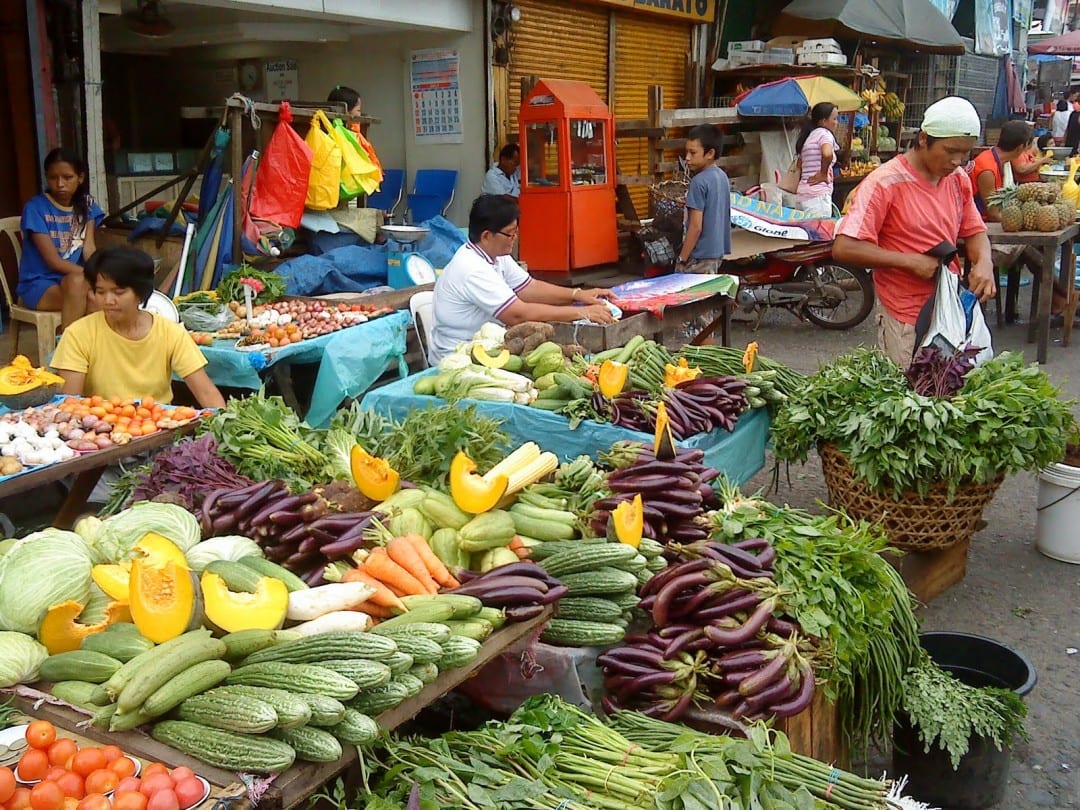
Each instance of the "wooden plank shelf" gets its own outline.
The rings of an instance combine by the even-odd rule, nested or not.
[[[49,720],[58,727],[103,744],[114,743],[127,753],[147,761],[160,761],[171,768],[186,765],[210,782],[217,795],[239,796],[244,794],[243,783],[236,773],[212,767],[155,740],[144,731],[110,732],[82,725],[90,720],[88,715],[68,705],[41,701],[39,697],[27,694],[13,694],[11,690],[2,690],[13,695],[13,702],[22,711],[31,716]],[[417,715],[426,707],[470,677],[491,660],[521,639],[538,630],[552,616],[553,608],[548,606],[538,618],[523,622],[507,624],[484,641],[477,656],[469,665],[446,671],[413,698],[379,715],[376,719],[381,729],[391,731]],[[337,761],[326,763],[300,762],[276,777],[258,801],[259,810],[287,810],[305,802],[328,782],[345,771],[358,760],[356,746],[344,746],[345,752]]]

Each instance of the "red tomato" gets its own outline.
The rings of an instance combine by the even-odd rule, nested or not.
[[[76,810],[111,810],[111,804],[108,797],[100,793],[89,793],[78,804]]]
[[[120,747],[116,745],[105,745],[100,749],[105,756],[107,762],[110,763],[120,758],[123,754],[123,753]]]
[[[163,763],[155,762],[146,766],[141,773],[141,777],[144,778],[158,773],[168,775],[170,770]]]
[[[197,804],[202,798],[205,791],[204,785],[197,777],[193,775],[178,782],[175,788],[175,791],[181,810],[185,810]]]
[[[54,766],[49,768],[43,778],[43,781],[57,781],[69,772],[64,766]]]
[[[153,794],[149,799],[146,810],[179,810],[180,806],[178,798],[175,792],[171,789],[162,789]]]
[[[171,778],[166,773],[154,773],[142,778],[142,783],[140,787],[140,792],[149,797],[160,791],[167,790],[171,792],[173,785]]]
[[[115,772],[106,767],[92,772],[85,779],[85,790],[88,795],[95,793],[106,794],[115,790],[121,778]]]
[[[30,796],[31,792],[30,788],[24,787],[18,787],[8,801],[7,806],[9,810],[28,810],[30,807]]]
[[[16,791],[17,785],[12,769],[9,767],[0,767],[0,803],[6,803]]]
[[[136,767],[136,762],[131,758],[126,756],[123,756],[110,762],[107,767],[119,776],[120,778],[131,777],[135,775]]]
[[[121,780],[117,785],[115,791],[117,794],[125,792],[140,792],[141,782],[140,777],[129,776],[121,779]]]
[[[56,730],[54,726],[51,722],[43,720],[38,720],[30,723],[26,728],[25,737],[26,741],[30,747],[40,749],[47,749],[56,739]]]
[[[119,792],[113,794],[113,810],[146,810],[148,798],[138,791],[131,791]]]
[[[170,776],[174,784],[177,784],[185,779],[196,775],[191,768],[184,766],[180,766],[172,770]]]
[[[68,772],[58,778],[56,782],[60,787],[66,797],[81,799],[85,796],[85,789],[83,777],[77,773],[72,772]]]
[[[30,807],[34,810],[62,810],[65,797],[58,783],[41,781],[30,790]]]
[[[48,770],[49,766],[48,753],[39,749],[31,749],[24,753],[19,761],[18,768],[20,778],[25,781],[33,781],[42,779]]]

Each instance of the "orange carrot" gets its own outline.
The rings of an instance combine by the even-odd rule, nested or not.
[[[432,550],[428,542],[421,534],[409,534],[402,537],[413,546],[432,578],[441,586],[451,588],[457,588],[460,584],[450,573],[446,566]]]
[[[370,600],[354,606],[351,610],[357,611],[365,613],[374,619],[390,618],[395,615],[390,608],[377,604],[374,601]]]
[[[377,548],[372,551],[362,566],[365,572],[387,585],[391,590],[400,591],[404,594],[415,595],[430,593],[424,584],[418,580],[407,570],[391,558],[385,549]]]
[[[399,597],[392,592],[386,585],[358,567],[350,570],[342,578],[343,582],[359,581],[369,585],[377,590],[368,601],[385,608],[398,610],[402,613],[408,610]]]
[[[400,565],[422,583],[427,592],[433,594],[438,592],[438,584],[432,576],[416,548],[405,536],[398,536],[391,539],[385,546],[387,553],[391,559]]]

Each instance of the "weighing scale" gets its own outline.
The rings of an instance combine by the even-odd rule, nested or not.
[[[398,289],[433,283],[437,277],[432,264],[417,251],[416,244],[430,233],[428,228],[417,226],[395,225],[381,225],[380,230],[387,238],[390,248],[387,259],[387,283],[391,288]]]

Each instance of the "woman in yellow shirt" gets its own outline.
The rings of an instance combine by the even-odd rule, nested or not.
[[[182,326],[139,308],[150,298],[154,289],[153,260],[141,251],[126,247],[113,247],[97,251],[85,264],[84,273],[100,311],[76,320],[65,330],[50,365],[66,380],[61,393],[72,395],[152,399],[167,404],[172,401],[171,378],[174,373],[183,379],[200,405],[209,408],[224,407],[224,398],[204,370],[206,359]]]

